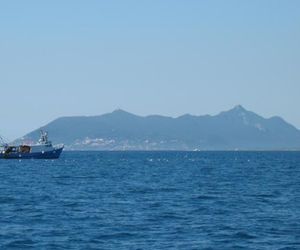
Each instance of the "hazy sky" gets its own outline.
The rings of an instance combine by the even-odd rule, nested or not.
[[[234,1],[194,0],[103,1],[97,0],[80,1],[70,0],[32,1],[0,0],[0,91],[1,97],[0,122],[0,133],[9,139],[13,139],[47,123],[60,116],[83,115],[97,115],[121,108],[140,115],[157,114],[176,116],[186,113],[198,115],[205,114],[215,114],[239,104],[266,117],[279,115],[300,129],[300,1],[282,0],[238,0]]]

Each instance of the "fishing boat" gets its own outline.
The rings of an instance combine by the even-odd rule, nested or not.
[[[64,148],[64,145],[57,145],[53,146],[51,141],[48,140],[48,133],[41,130],[41,134],[40,138],[36,144],[32,145],[23,144],[16,146],[11,145],[7,144],[4,144],[0,146],[0,159],[58,159],[60,156]]]

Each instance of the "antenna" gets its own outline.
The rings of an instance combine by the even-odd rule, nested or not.
[[[5,145],[6,144],[6,140],[0,135],[0,146]]]

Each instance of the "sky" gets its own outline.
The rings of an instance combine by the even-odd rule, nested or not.
[[[35,1],[31,0],[0,0],[0,134],[9,140],[19,137],[61,116],[86,115],[99,115],[120,108],[139,115],[160,114],[174,117],[187,113],[195,115],[215,114],[239,104],[265,117],[280,116],[300,129],[300,1],[296,0],[180,0],[126,0],[112,1],[90,0],[86,1],[68,0]]]

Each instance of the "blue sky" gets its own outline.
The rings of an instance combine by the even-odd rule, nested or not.
[[[215,114],[239,104],[266,117],[278,115],[300,128],[299,108],[300,104],[300,0],[251,0],[245,1],[181,0],[92,1],[55,1],[22,0],[0,1],[0,83],[1,105],[0,114],[1,120],[0,133],[9,139],[13,139],[47,123],[60,116],[83,115],[97,115],[121,108],[140,115],[157,114],[176,116],[186,113],[198,115],[205,114]]]

